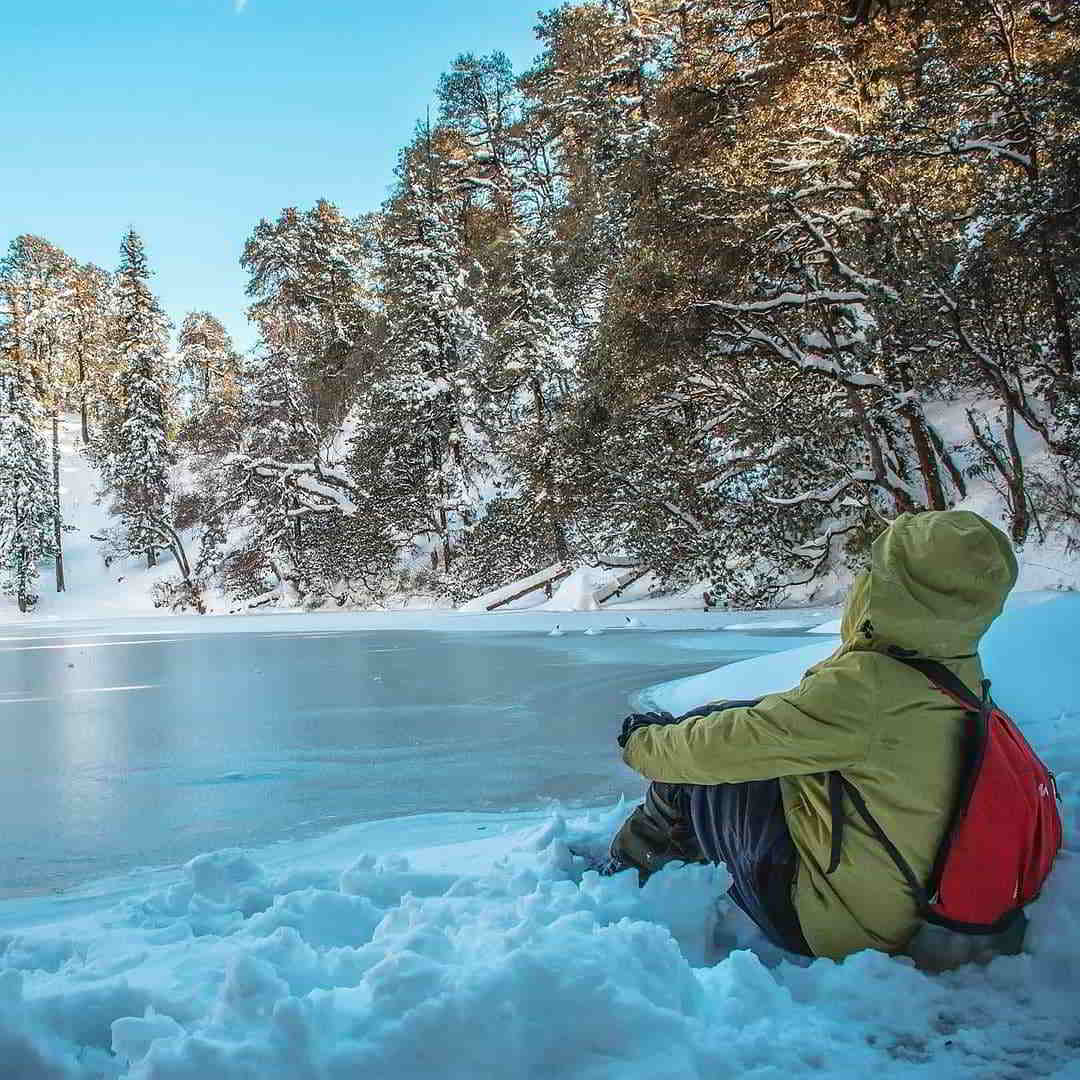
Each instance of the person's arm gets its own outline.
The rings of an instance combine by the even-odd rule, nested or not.
[[[657,781],[707,784],[730,783],[828,771],[849,767],[865,758],[875,729],[876,687],[872,661],[867,654],[847,653],[811,671],[796,690],[767,696],[754,706],[730,708],[688,718],[676,724],[642,726],[632,733],[623,751],[624,762],[646,777]]]

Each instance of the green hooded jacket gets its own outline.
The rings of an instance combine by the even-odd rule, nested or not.
[[[831,822],[825,774],[839,769],[861,793],[874,817],[922,880],[928,879],[955,800],[966,714],[918,672],[887,655],[895,647],[943,663],[977,694],[983,676],[976,648],[1016,581],[1017,565],[1008,537],[978,515],[966,510],[901,515],[873,544],[871,568],[856,579],[845,609],[840,650],[807,671],[796,690],[766,696],[757,706],[726,709],[671,725],[642,726],[629,740],[622,754],[626,763],[650,780],[710,784],[780,778],[787,823],[800,858],[792,894],[805,937],[816,955],[840,958],[866,947],[891,952],[902,951],[919,925],[915,903],[896,865],[849,804],[839,867],[830,875]]]

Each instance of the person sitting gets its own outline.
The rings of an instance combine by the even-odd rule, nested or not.
[[[801,955],[840,958],[866,948],[902,952],[920,925],[916,899],[895,861],[859,813],[845,813],[841,847],[833,844],[833,776],[852,784],[879,825],[921,882],[929,879],[956,801],[963,764],[966,712],[903,659],[938,661],[975,693],[984,678],[976,648],[1016,582],[1017,563],[1007,536],[969,510],[902,514],[873,542],[870,568],[856,578],[845,606],[839,650],[806,672],[797,688],[749,702],[712,703],[678,718],[655,712],[627,717],[618,739],[625,763],[651,781],[645,800],[615,834],[606,873],[636,867],[642,880],[669,861],[725,863],[734,880],[729,894],[775,944]]]

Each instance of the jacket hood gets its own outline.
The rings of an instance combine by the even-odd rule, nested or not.
[[[846,605],[842,625],[844,647],[897,647],[930,657],[952,657],[972,654],[991,623],[1001,612],[1005,599],[1017,579],[1017,565],[1010,541],[1000,530],[974,512],[954,510],[901,515],[873,542],[871,568],[856,579]]]

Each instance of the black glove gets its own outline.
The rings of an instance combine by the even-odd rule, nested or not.
[[[620,748],[624,748],[632,734],[640,728],[651,725],[666,725],[680,722],[668,712],[650,712],[642,714],[632,714],[624,719],[621,732],[617,739]]]

